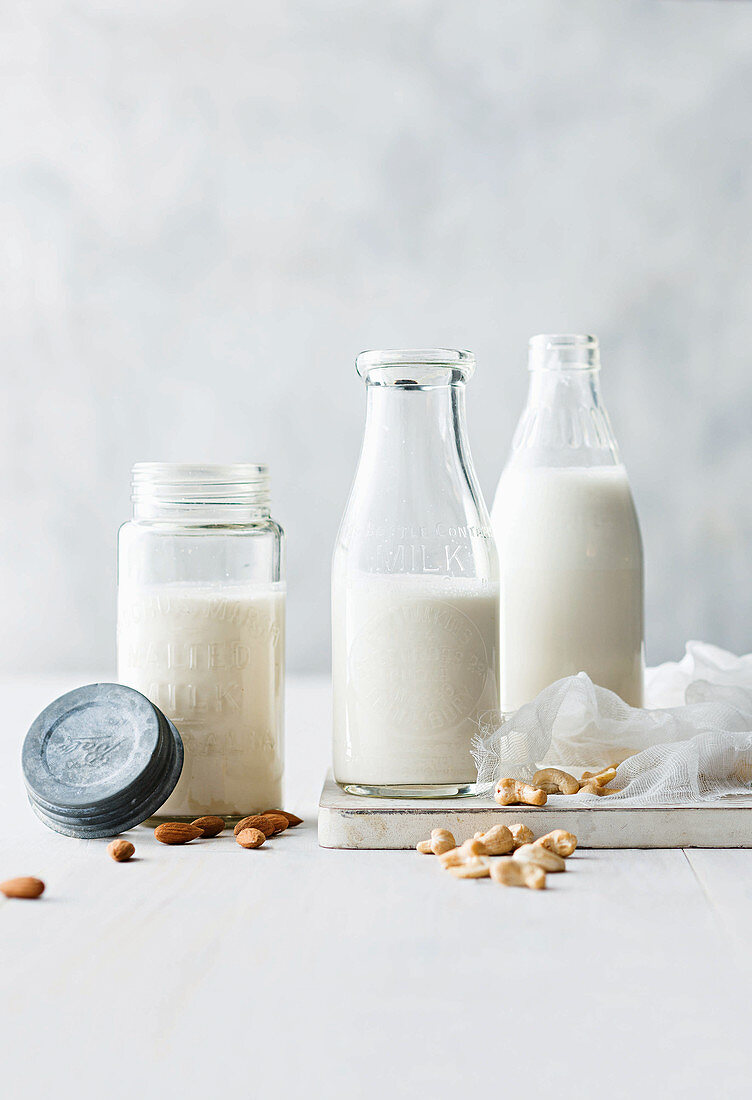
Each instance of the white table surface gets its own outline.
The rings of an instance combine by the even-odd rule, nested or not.
[[[749,984],[752,967],[752,850],[577,852],[566,875],[549,876],[550,890],[540,893],[452,879],[429,858],[410,852],[322,850],[316,843],[316,803],[329,756],[329,684],[322,679],[293,680],[288,689],[287,806],[307,821],[259,851],[242,851],[230,836],[181,848],[163,847],[142,827],[131,832],[139,860],[121,866],[108,859],[104,841],[77,841],[55,835],[38,822],[26,804],[18,766],[21,740],[32,719],[54,696],[87,680],[85,676],[2,683],[0,879],[28,873],[45,879],[47,891],[38,903],[0,899],[0,1096],[9,1100],[116,1098],[254,1099],[452,1097],[485,1089],[492,1096],[625,1097],[721,1097],[752,1092]]]

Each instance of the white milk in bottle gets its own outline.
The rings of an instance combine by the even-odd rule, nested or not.
[[[643,559],[639,526],[625,467],[621,464],[611,426],[600,398],[598,344],[593,336],[540,336],[530,340],[531,383],[528,401],[516,433],[511,455],[500,480],[491,516],[500,559],[501,609],[500,660],[501,710],[514,711],[559,678],[585,671],[595,683],[612,690],[633,707],[643,705]]]
[[[334,768],[340,781],[378,786],[419,784],[473,783],[476,772],[469,747],[484,714],[498,709],[497,665],[498,661],[499,585],[474,578],[437,579],[429,575],[374,576],[353,574],[333,578]]]
[[[488,516],[473,470],[465,434],[464,389],[475,362],[468,352],[442,350],[363,353],[357,366],[367,385],[366,433],[353,487],[335,548],[332,572],[334,755],[335,779],[353,793],[404,796],[458,795],[470,791],[477,775],[471,746],[486,713],[498,709],[498,580],[496,552]]]

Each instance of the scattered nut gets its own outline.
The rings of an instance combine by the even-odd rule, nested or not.
[[[473,840],[480,842],[480,848],[472,854],[493,856],[498,855],[504,855],[512,851],[515,846],[515,841],[510,829],[502,824],[493,827],[485,833],[476,833]]]
[[[256,814],[245,817],[236,824],[234,828],[234,833],[236,837],[243,829],[250,828],[256,828],[263,832],[266,837],[272,836],[279,831],[277,822],[272,819],[272,815],[264,814],[265,815]]]
[[[155,837],[159,842],[170,845],[181,845],[203,836],[202,830],[194,825],[180,822],[165,822],[157,827],[154,831]]]
[[[439,855],[439,862],[444,869],[448,869],[464,862],[466,856],[458,846]]]
[[[444,829],[433,829],[429,840],[419,842],[416,846],[416,850],[424,854],[429,854],[440,855],[455,848],[456,842],[452,833]]]
[[[264,844],[266,837],[263,831],[255,828],[245,828],[238,833],[235,838],[238,844],[242,847],[248,849],[259,847]]]
[[[135,847],[131,842],[124,839],[114,839],[107,847],[107,852],[115,862],[124,862],[130,860],[135,853]]]
[[[274,836],[285,831],[288,829],[289,825],[286,815],[273,812],[262,815],[270,820],[274,825]]]
[[[450,874],[457,878],[477,878],[488,877],[490,873],[490,866],[489,861],[481,857],[472,857],[456,864],[446,867]]]
[[[599,796],[605,795],[611,792],[601,786],[601,784],[595,779],[590,779],[581,783],[579,788],[580,792],[588,793]]]
[[[486,855],[485,845],[480,837],[474,837],[465,841],[457,850],[459,855],[463,861]]]
[[[562,872],[566,870],[566,863],[564,859],[549,849],[535,843],[522,846],[513,853],[512,859],[522,864],[533,864],[548,872]]]
[[[516,862],[513,857],[496,860],[490,870],[490,876],[493,881],[502,885],[516,887],[524,887],[537,890],[546,888],[546,873],[539,865]]]
[[[499,805],[522,804],[537,806],[544,806],[547,800],[546,792],[523,782],[509,778],[504,778],[499,780],[496,786],[494,798]]]
[[[560,794],[571,795],[578,792],[580,785],[579,781],[573,776],[566,772],[555,768],[548,768],[536,772],[533,779],[533,785],[543,790],[548,794]]]
[[[198,818],[191,823],[194,826],[201,829],[202,833],[205,838],[212,838],[220,834],[225,828],[225,822],[223,818],[218,816],[211,815]]]
[[[592,773],[587,771],[583,772],[582,777],[582,782],[589,781],[594,781],[600,786],[605,788],[615,777],[618,770],[614,767],[608,767],[596,773]]]
[[[28,876],[14,878],[0,883],[0,890],[7,898],[34,899],[40,897],[44,891],[45,887],[44,882],[37,878]]]
[[[561,829],[557,829],[545,835],[537,840],[536,843],[560,856],[565,858],[571,855],[575,850],[577,846],[577,837],[572,833]]]
[[[525,844],[534,842],[534,834],[530,828],[523,824],[518,823],[508,826],[510,832],[513,838],[515,848],[518,848]]]
[[[459,846],[451,847],[437,854],[441,867],[457,878],[481,878],[489,876],[502,885],[542,889],[546,887],[546,872],[559,873],[566,869],[565,856],[573,854],[577,845],[577,837],[563,829],[554,830],[535,842],[533,833],[524,823],[516,823],[510,826],[496,825],[484,833],[478,832]],[[452,842],[455,838],[444,830],[433,830],[431,840],[422,842],[417,849],[429,853],[439,834],[448,835]],[[511,858],[491,859],[486,857],[503,855],[515,849]]]
[[[270,810],[264,811],[264,815],[278,814],[283,816],[287,819],[289,828],[292,828],[304,822],[303,819],[293,814],[283,810],[277,809],[272,809]]]

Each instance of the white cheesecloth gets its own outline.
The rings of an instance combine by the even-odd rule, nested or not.
[[[619,764],[608,802],[652,805],[752,795],[752,654],[740,657],[707,643],[689,641],[683,659],[645,670],[645,709],[631,708],[613,693],[594,684],[584,672],[558,681],[542,691],[536,699],[491,728],[482,728],[472,748],[478,770],[478,793],[485,793],[501,776],[529,780],[538,766],[556,766],[593,770]],[[582,793],[576,797],[597,802],[599,796]]]

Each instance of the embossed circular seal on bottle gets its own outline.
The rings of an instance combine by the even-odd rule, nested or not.
[[[93,684],[73,690],[54,701],[33,721],[23,745],[22,766],[29,800],[37,816],[52,830],[74,837],[92,838],[116,835],[149,818],[166,800],[178,781],[183,766],[183,744],[176,727],[140,692],[119,684]]]
[[[352,701],[357,707],[361,720],[383,720],[396,730],[410,733],[420,722],[426,726],[428,742],[438,741],[441,735],[453,731],[468,719],[475,722],[477,705],[486,690],[488,661],[487,648],[478,624],[483,622],[482,616],[471,617],[458,607],[440,599],[441,589],[410,601],[410,589],[405,585],[408,597],[391,605],[382,584],[381,598],[383,609],[369,619],[354,638],[350,653],[350,672]]]

